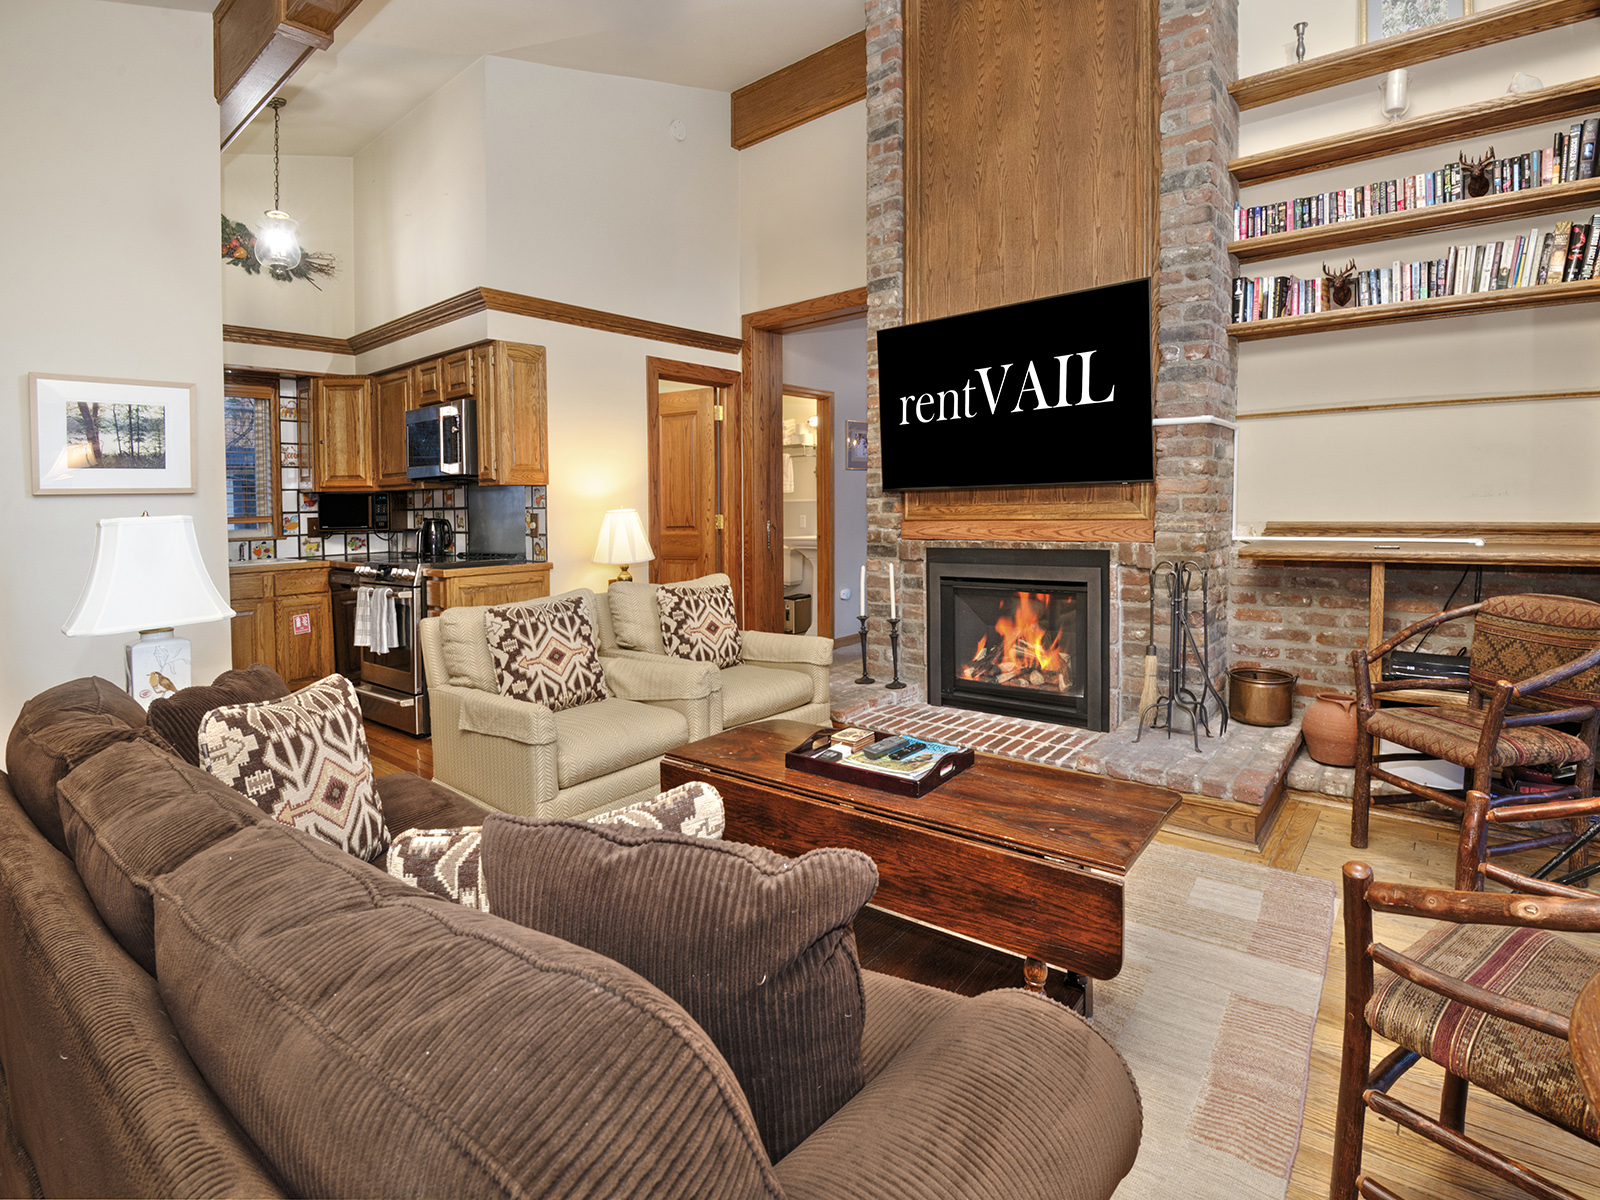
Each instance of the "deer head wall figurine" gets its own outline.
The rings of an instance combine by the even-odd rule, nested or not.
[[[1487,194],[1491,189],[1490,169],[1494,161],[1494,148],[1491,146],[1483,158],[1475,162],[1469,161],[1463,152],[1459,157],[1460,164],[1465,168],[1467,175],[1464,189],[1468,197],[1477,198]]]
[[[1351,259],[1345,267],[1336,272],[1330,271],[1324,262],[1322,268],[1328,287],[1329,302],[1333,308],[1348,308],[1355,298],[1354,279],[1356,267],[1355,259]]]

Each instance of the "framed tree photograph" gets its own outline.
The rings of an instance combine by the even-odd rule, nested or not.
[[[196,491],[195,385],[41,374],[30,374],[30,420],[33,436],[33,495],[192,493]]]
[[[1415,31],[1449,20],[1473,14],[1473,0],[1357,0],[1358,20],[1358,43],[1364,43]]]
[[[845,469],[866,471],[868,463],[867,434],[867,421],[846,420]]]

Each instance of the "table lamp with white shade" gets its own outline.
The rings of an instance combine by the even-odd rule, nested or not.
[[[598,564],[621,566],[621,571],[615,582],[633,580],[627,566],[633,563],[642,563],[654,559],[655,555],[648,541],[639,513],[634,508],[607,510],[603,520],[593,561]]]
[[[203,563],[190,515],[152,517],[147,514],[138,517],[102,519],[98,524],[94,554],[89,577],[75,607],[61,629],[68,636],[100,636],[137,632],[142,636],[127,646],[127,690],[144,708],[158,696],[171,695],[191,683],[191,650],[189,640],[174,636],[173,627],[225,619],[236,615],[213,583]]]

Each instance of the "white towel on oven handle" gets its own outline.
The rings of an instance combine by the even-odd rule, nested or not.
[[[393,589],[366,587],[357,588],[353,639],[354,646],[370,648],[376,654],[385,654],[399,645],[397,609]]]

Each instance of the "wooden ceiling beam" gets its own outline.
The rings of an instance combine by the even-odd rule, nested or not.
[[[214,58],[214,93],[219,105],[221,145],[225,149],[313,51],[329,49],[337,26],[357,7],[361,0],[221,0],[213,14]]]
[[[731,145],[740,150],[865,98],[866,92],[866,51],[864,30],[739,89],[731,95]]]

